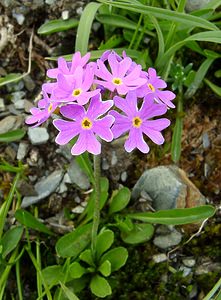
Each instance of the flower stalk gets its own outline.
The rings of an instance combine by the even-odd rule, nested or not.
[[[100,219],[100,175],[100,169],[101,159],[101,155],[95,155],[93,156],[94,166],[94,177],[95,181],[94,186],[95,191],[94,206],[93,216],[92,235],[91,237],[92,241],[91,243],[92,253],[95,258],[96,252],[96,245],[98,230]]]

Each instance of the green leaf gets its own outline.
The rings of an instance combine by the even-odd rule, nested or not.
[[[111,273],[111,263],[107,260],[105,261],[99,266],[98,271],[100,271],[100,272],[103,276],[108,277]]]
[[[10,131],[6,133],[2,134],[0,134],[0,142],[8,143],[11,142],[19,140],[23,138],[26,132],[25,131],[21,129],[17,129],[17,130]]]
[[[153,235],[154,231],[154,227],[150,224],[134,224],[134,227],[132,231],[128,232],[122,232],[121,235],[122,240],[126,243],[131,244],[136,244],[145,242],[151,239]]]
[[[136,30],[137,24],[137,23],[125,17],[125,16],[113,14],[99,14],[96,18],[100,23],[111,26],[112,27],[119,27],[125,29],[127,29]],[[155,36],[156,35],[152,32],[148,30],[144,30],[145,33],[151,36]],[[140,25],[139,30],[142,31],[143,29],[142,25],[141,27]]]
[[[187,25],[190,27],[198,27],[207,29],[212,30],[216,30],[218,29],[213,23],[206,20],[202,18],[198,17],[188,14],[180,12],[172,11],[172,10],[155,7],[150,6],[141,4],[141,3],[136,2],[135,4],[134,0],[119,1],[105,0],[99,0],[99,2],[107,4],[109,4],[114,7],[118,7],[124,9],[145,15],[149,15],[150,14],[155,17],[158,18],[175,22]]]
[[[0,254],[1,255],[4,260],[8,254],[17,247],[18,244],[22,236],[23,232],[23,226],[17,226],[8,230],[4,235],[0,241],[0,246],[2,246],[2,250]]]
[[[89,3],[88,3],[84,9],[79,22],[75,44],[75,51],[80,51],[82,55],[86,54],[88,50],[89,38],[91,30],[91,27],[97,11],[101,5],[101,4],[93,2]]]
[[[72,291],[61,282],[60,283],[61,287],[64,293],[69,300],[80,300]]]
[[[81,261],[83,261],[87,263],[91,266],[94,266],[94,263],[92,255],[92,251],[89,249],[87,249],[81,253],[79,257]]]
[[[27,227],[50,235],[54,235],[47,227],[36,218],[30,213],[22,209],[20,209],[15,212],[15,218],[22,224]]]
[[[221,96],[221,87],[218,86],[213,83],[207,79],[205,78],[204,80],[206,84],[210,87],[212,91],[218,95],[220,98]]]
[[[87,270],[83,267],[79,264],[81,263],[76,262],[72,263],[69,267],[69,273],[71,277],[75,279],[80,278],[86,273],[87,273]]]
[[[101,50],[105,50],[112,49],[118,46],[123,42],[124,42],[124,40],[122,36],[120,35],[115,35],[111,36],[105,43],[102,42],[98,49]]]
[[[79,22],[76,19],[72,18],[67,20],[58,19],[49,21],[42,25],[40,27],[37,32],[39,34],[46,35],[58,32],[65,31],[69,29],[77,27]]]
[[[87,246],[90,242],[92,224],[90,223],[77,228],[72,232],[65,235],[60,238],[56,244],[56,250],[58,255],[62,257],[72,257],[73,259],[77,257]]]
[[[192,83],[188,88],[184,95],[184,96],[186,99],[190,99],[195,93],[200,86],[209,68],[214,61],[216,59],[214,58],[209,57],[204,60],[204,61],[200,66],[196,73],[195,72],[195,77],[193,82]]]
[[[126,262],[128,257],[128,253],[126,248],[122,247],[117,247],[115,248],[110,250],[104,254],[101,258],[100,264],[107,260],[111,263],[111,272],[113,272],[121,268]]]
[[[90,288],[92,293],[98,297],[103,298],[107,296],[112,294],[112,291],[110,286],[107,280],[104,278],[98,275],[95,275],[92,279],[90,283]]]
[[[219,70],[217,70],[214,75],[216,76],[214,77],[221,78],[221,69]]]
[[[83,154],[79,155],[75,158],[77,162],[82,169],[88,176],[89,177],[92,184],[94,184],[94,178],[92,166],[91,162],[89,158],[88,152],[84,152]]]
[[[49,266],[43,269],[42,272],[43,277],[47,285],[53,287],[51,286],[57,285],[60,281],[64,281],[65,277],[65,274],[63,272],[62,266],[56,265],[51,265],[53,266]]]
[[[172,139],[171,150],[171,154],[173,162],[177,163],[179,161],[181,154],[181,140],[182,136],[183,122],[183,117],[178,115],[176,119],[175,127],[174,127]]]
[[[175,225],[179,225],[197,222],[201,221],[214,215],[216,210],[213,206],[207,205],[203,206],[201,206],[192,208],[174,209],[168,210],[164,210],[153,213],[149,212],[139,213],[129,214],[128,217],[145,222],[158,224]]]
[[[126,187],[124,187],[118,191],[117,192],[112,198],[109,207],[109,214],[112,214],[117,212],[120,211],[126,207],[130,200],[131,194],[130,190]]]
[[[22,74],[18,73],[13,73],[9,74],[1,78],[0,79],[0,87],[7,84],[18,81],[24,77]]]
[[[99,234],[97,238],[96,247],[96,253],[98,259],[104,252],[110,248],[114,241],[114,232],[108,229],[106,230],[105,230],[100,233]]]

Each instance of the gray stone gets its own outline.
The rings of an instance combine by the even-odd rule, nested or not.
[[[27,143],[23,142],[20,142],[18,148],[17,155],[17,159],[20,160],[24,159],[27,154],[28,150],[29,147]]]
[[[187,12],[192,12],[190,11],[198,10],[206,6],[211,0],[187,0],[185,8]]]
[[[5,107],[4,100],[3,98],[0,98],[0,112],[1,112],[5,111]]]
[[[155,210],[162,210],[166,209],[179,208],[192,207],[202,205],[206,203],[206,199],[193,184],[188,178],[184,171],[175,166],[160,166],[155,168],[145,171],[139,179],[135,185],[132,192],[132,199],[135,200],[140,197],[142,191],[145,191],[149,197],[152,201],[152,205]]]
[[[11,95],[11,99],[13,103],[14,103],[24,98],[25,94],[25,92],[23,91],[15,91],[17,92],[13,92]]]
[[[65,144],[67,145],[59,146],[61,147],[57,148],[56,153],[60,153],[61,154],[69,161],[70,161],[74,158],[73,157],[71,153],[71,145],[69,144]]]
[[[63,12],[62,10],[62,18],[63,20],[67,20],[69,17],[69,11],[68,10],[64,10]]]
[[[210,258],[204,258],[206,259],[202,259],[201,264],[196,267],[195,272],[196,275],[200,275],[216,272],[221,272],[221,263],[219,262],[212,262]]]
[[[115,151],[112,151],[111,165],[113,166],[117,164],[118,160],[117,156]]]
[[[167,257],[165,253],[162,253],[154,255],[153,256],[152,258],[155,263],[160,263],[166,261],[167,261]]]
[[[128,176],[126,171],[125,171],[121,173],[121,180],[122,182],[126,182]]]
[[[106,158],[102,158],[102,169],[104,170],[108,170],[110,167],[108,163]]]
[[[65,193],[68,189],[66,184],[69,183],[70,185],[71,181],[71,180],[67,172],[64,176],[62,181],[59,187],[59,191],[58,192],[62,194],[63,193]]]
[[[0,134],[5,133],[9,131],[14,130],[19,128],[23,122],[23,120],[22,116],[8,116],[6,117],[0,121]]]
[[[33,80],[30,75],[26,75],[23,79],[26,89],[31,92],[35,89],[35,85],[36,86],[34,81]]]
[[[72,208],[72,212],[77,214],[81,214],[85,209],[83,206],[80,205],[76,206],[73,210]]]
[[[171,231],[168,227],[164,226],[160,226],[161,228],[165,228],[165,231],[162,230],[160,235],[156,236],[153,241],[154,245],[162,249],[166,249],[170,247],[178,245],[181,242],[182,238],[182,234],[174,228]],[[155,232],[159,234],[159,230]]]
[[[67,171],[72,183],[77,185],[80,189],[86,190],[89,189],[90,185],[90,184],[89,180],[87,176],[82,170],[74,159],[73,159],[70,164]]]
[[[204,132],[202,136],[203,145],[204,149],[208,149],[210,146],[210,141],[209,136],[207,132]]]
[[[25,101],[24,103],[25,100],[22,99],[17,101],[14,103],[15,108],[19,110],[23,110],[25,105]]]
[[[16,20],[19,25],[22,25],[24,22],[25,18],[23,14],[14,12],[13,11],[12,15]]]
[[[36,203],[37,203],[41,200],[47,197],[56,190],[60,183],[63,177],[63,171],[61,170],[56,170],[47,177],[41,178],[41,180],[35,184],[35,189],[37,193],[37,196],[32,196],[24,197],[22,201],[21,207],[24,208]]]
[[[30,113],[30,109],[34,106],[31,102],[25,99],[24,102],[24,108],[25,112]]]
[[[183,272],[183,277],[186,277],[187,276],[191,273],[192,269],[184,266],[181,266],[179,270]]]
[[[187,257],[185,258],[183,258],[182,261],[185,266],[190,268],[194,266],[196,264],[196,260],[194,258],[188,257],[190,258]]]
[[[38,145],[43,144],[47,142],[49,138],[49,135],[46,128],[39,128],[41,127],[31,128],[29,126],[28,130],[28,134],[30,141],[33,145]]]

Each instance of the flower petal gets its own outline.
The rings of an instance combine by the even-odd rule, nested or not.
[[[127,152],[131,152],[133,149],[138,148],[141,152],[146,153],[150,152],[149,151],[149,147],[146,143],[143,138],[143,136],[142,132],[140,128],[136,128],[132,127],[130,131],[129,136],[124,145]]]
[[[163,102],[168,106],[172,108],[175,108],[175,105],[170,101],[173,100],[176,96],[173,92],[169,91],[157,91],[157,95],[160,99]]]
[[[139,112],[139,116],[143,119],[148,119],[165,114],[167,111],[167,106],[163,104],[158,104],[154,103],[154,101],[151,97],[149,100],[145,100],[148,99],[145,97],[141,108]]]
[[[164,142],[164,138],[160,131],[164,129],[170,125],[170,121],[167,119],[158,119],[160,120],[155,120],[144,122],[143,121],[142,127],[142,131],[155,143],[159,145],[163,144]]]
[[[92,98],[91,99],[89,107],[87,111],[87,115],[89,118],[94,120],[95,119],[104,114],[112,107],[114,103],[112,100],[102,101],[101,100],[101,96],[102,95],[98,94]]]
[[[117,138],[128,131],[131,127],[131,121],[128,117],[117,112],[113,110],[108,113],[113,116],[115,119],[113,127],[111,129],[113,133],[115,139],[116,138]]]
[[[110,66],[112,74],[113,74],[113,77],[119,77],[119,63],[116,58],[116,56],[114,52],[111,52],[108,57],[108,62]]]
[[[115,106],[122,110],[123,112],[129,116],[133,116],[138,113],[137,102],[136,92],[130,91],[127,95],[125,99],[118,96],[115,96],[113,100],[114,100],[114,102]]]
[[[114,117],[110,115],[107,116],[101,119],[95,121],[93,125],[93,132],[100,136],[100,138],[101,138],[106,141],[109,142],[113,140],[113,134],[110,128],[114,122]]]
[[[81,131],[81,129],[79,123],[62,120],[58,119],[60,120],[54,120],[53,123],[56,128],[60,131],[58,135],[55,140],[56,143],[60,145],[62,145],[66,144],[73,138],[78,135]]]
[[[77,141],[74,145],[71,150],[72,155],[77,155],[81,154],[87,150],[89,152],[96,155],[101,153],[101,145],[97,140],[94,135],[92,131],[88,131],[84,130],[86,131],[82,131]]]
[[[119,64],[119,77],[121,77],[121,78],[125,76],[126,72],[130,69],[132,62],[131,58],[127,57],[125,57]]]
[[[60,109],[61,114],[65,117],[69,119],[75,120],[76,119],[82,119],[85,114],[85,110],[84,109],[81,105],[74,104],[71,104],[63,106]]]
[[[100,78],[107,81],[111,81],[113,77],[113,76],[108,70],[105,65],[102,61],[98,59],[97,62],[98,69],[95,72],[96,75]]]

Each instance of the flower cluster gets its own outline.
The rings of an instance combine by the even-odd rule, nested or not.
[[[155,69],[149,68],[147,72],[142,70],[140,65],[137,64],[129,57],[124,52],[122,57],[113,51],[107,51],[95,62],[89,62],[90,56],[90,52],[83,57],[78,51],[74,54],[71,62],[67,62],[64,58],[58,58],[58,67],[47,70],[47,76],[53,80],[51,82],[43,84],[42,89],[43,98],[38,102],[38,108],[34,107],[30,111],[32,115],[27,118],[26,123],[34,127],[38,126],[44,122],[54,113],[59,111],[59,117],[53,121],[54,126],[58,129],[59,133],[55,140],[60,146],[69,143],[73,138],[77,138],[71,150],[72,155],[78,155],[86,151],[96,155],[101,152],[101,148],[100,139],[109,142],[125,134],[129,134],[126,139],[125,144],[125,149],[128,153],[137,148],[144,153],[149,153],[149,148],[143,137],[147,136],[156,144],[162,144],[164,141],[161,131],[170,125],[170,121],[165,118],[152,119],[155,117],[160,116],[166,113],[167,109],[175,107],[172,101],[175,97],[175,94],[167,90],[162,90],[167,86],[166,82],[158,76]]]

